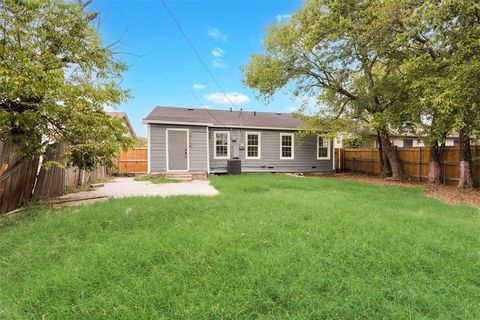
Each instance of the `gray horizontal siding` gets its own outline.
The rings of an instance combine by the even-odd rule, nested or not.
[[[294,159],[290,160],[284,159],[280,159],[280,133],[290,133],[293,131],[261,130],[235,129],[230,130],[226,129],[210,128],[209,131],[210,167],[212,172],[226,172],[227,160],[218,159],[214,159],[214,131],[230,131],[230,158],[237,157],[242,160],[242,171],[247,172],[301,172],[324,171],[329,171],[333,170],[333,143],[330,144],[330,160],[317,160],[316,140],[316,136],[312,135],[302,138],[297,134],[295,134],[294,143]],[[245,132],[260,132],[261,140],[261,159],[245,159],[246,149]],[[245,150],[239,150],[242,143]]]
[[[170,128],[174,129],[183,128],[189,129],[189,133],[190,171],[195,172],[207,172],[207,151],[206,147],[207,143],[206,127],[194,126],[180,126],[156,124],[150,124],[150,171],[153,173],[163,173],[167,171],[166,164],[166,129]]]

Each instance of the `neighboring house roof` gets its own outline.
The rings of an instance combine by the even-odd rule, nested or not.
[[[425,137],[420,134],[422,133],[412,133],[408,132],[402,133],[398,133],[394,132],[389,134],[390,138],[404,138],[408,139],[410,138],[415,139],[413,138],[420,139],[424,138]],[[459,134],[455,132],[451,133],[445,138],[448,139],[457,139],[459,138]],[[372,136],[376,137],[377,135],[377,133],[372,132],[368,135]]]
[[[123,120],[124,123],[131,133],[132,137],[136,138],[136,134],[134,129],[130,121],[129,120],[128,115],[124,112],[108,112],[106,113],[114,118],[117,118]]]
[[[294,118],[292,114],[288,113],[261,112],[251,111],[233,111],[223,110],[201,109],[170,107],[158,106],[144,119],[144,123],[160,123],[202,125],[217,127],[231,127],[254,128],[287,129],[295,130],[299,128],[304,122],[298,118]]]

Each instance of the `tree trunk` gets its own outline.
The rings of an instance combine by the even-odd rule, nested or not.
[[[461,130],[460,133],[460,175],[459,179],[458,188],[473,188],[473,181],[471,167],[471,160],[470,139],[469,135],[465,131]]]
[[[381,140],[379,131],[377,131],[377,140],[378,146],[379,158],[382,170],[382,174],[381,172],[382,177],[389,177],[392,175],[392,171],[389,162],[387,161],[389,160],[384,158],[384,154]]]
[[[441,179],[441,171],[440,162],[443,155],[444,147],[446,145],[442,144],[440,147],[437,140],[436,140],[430,144],[429,170],[429,176],[428,174],[429,183],[438,184],[440,183]]]
[[[387,157],[389,163],[392,170],[392,178],[395,180],[403,180],[404,176],[403,170],[399,159],[397,150],[390,140],[388,132],[384,131],[380,131],[380,136],[382,144],[382,148],[383,148]]]

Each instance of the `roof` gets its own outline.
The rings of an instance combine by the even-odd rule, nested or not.
[[[297,129],[303,124],[302,120],[293,117],[292,113],[257,112],[255,111],[234,111],[222,110],[200,109],[158,106],[144,119],[144,123],[175,123],[221,127],[263,128],[280,129]]]
[[[136,137],[136,134],[134,129],[130,121],[129,120],[128,115],[124,112],[105,112],[109,115],[114,118],[122,119],[131,133],[133,137]]]

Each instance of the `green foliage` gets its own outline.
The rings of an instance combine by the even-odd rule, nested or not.
[[[411,93],[418,98],[411,104],[411,112],[414,121],[425,129],[429,141],[444,141],[446,135],[453,130],[470,133],[479,128],[480,114],[478,88],[480,77],[480,4],[475,0],[455,1],[431,1],[410,1],[414,13],[405,15],[400,24],[396,42],[405,51],[409,58],[404,70],[405,76],[409,80]]]
[[[83,169],[91,169],[100,164],[111,164],[111,159],[120,149],[129,147],[133,142],[127,135],[127,131],[118,119],[113,119],[104,113],[104,107],[122,103],[128,96],[128,92],[119,88],[120,77],[126,66],[115,58],[112,49],[103,45],[101,40],[91,21],[95,15],[85,10],[85,5],[81,2],[49,0],[41,1],[27,0],[23,1],[9,0],[1,0],[0,5],[0,19],[2,26],[0,33],[0,140],[11,134],[18,135],[22,154],[45,153],[45,145],[52,142],[65,143],[68,162],[77,165]]]
[[[294,95],[305,97],[316,97],[320,111],[315,117],[322,119],[309,121],[306,125],[316,131],[320,125],[327,130],[336,131],[357,126],[379,130],[394,129],[401,131],[422,128],[427,142],[444,141],[449,132],[463,130],[471,133],[479,128],[480,116],[478,85],[480,80],[480,4],[474,0],[459,1],[455,0],[440,1],[432,0],[361,1],[353,0],[309,0],[289,21],[269,28],[265,41],[265,54],[252,56],[250,63],[245,67],[244,82],[268,99],[280,88],[291,87]]]
[[[409,97],[400,68],[403,56],[400,52],[391,50],[391,43],[396,33],[390,28],[397,17],[396,4],[389,2],[365,1],[322,0],[310,0],[287,22],[271,26],[264,41],[266,53],[262,55],[254,55],[244,70],[244,83],[257,90],[263,98],[269,99],[278,89],[291,85],[293,94],[302,97],[317,97],[320,112],[317,116],[329,121],[332,127],[324,129],[332,131],[339,127],[345,129],[345,124],[354,121],[371,128],[400,127],[407,115],[403,112],[404,105]],[[338,120],[340,124],[334,124]]]
[[[214,197],[185,196],[129,198],[96,203],[88,206],[55,210],[40,207],[30,211],[29,215],[0,219],[0,317],[6,319],[71,319],[99,318],[122,319],[480,319],[480,291],[478,287],[478,269],[480,245],[478,209],[462,206],[451,206],[423,196],[417,188],[374,186],[338,179],[295,178],[282,175],[215,176],[212,181],[221,194]]]

